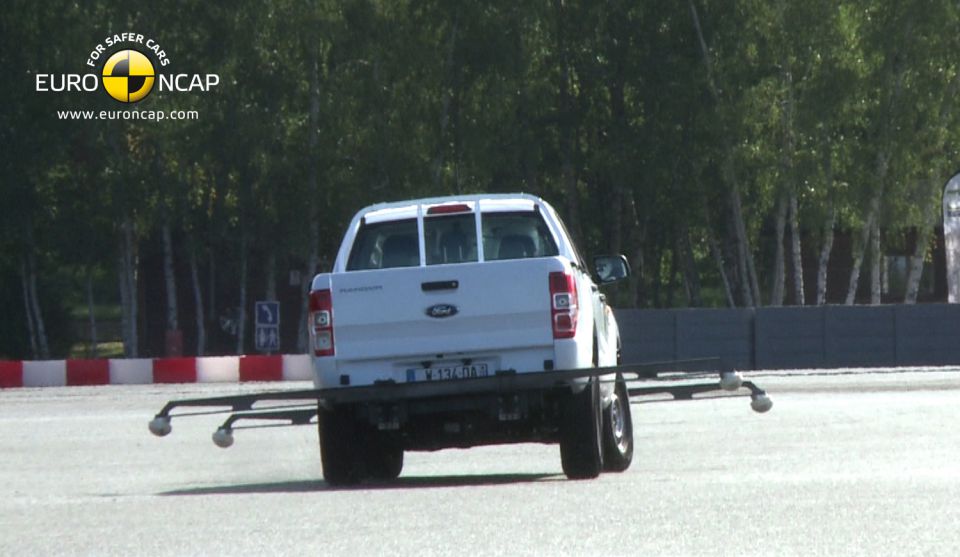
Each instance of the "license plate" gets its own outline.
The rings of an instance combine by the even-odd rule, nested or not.
[[[480,377],[485,377],[489,375],[487,363],[475,363],[473,364],[461,364],[446,366],[439,366],[427,368],[411,369],[407,369],[407,382],[424,381],[435,381],[464,379]]]

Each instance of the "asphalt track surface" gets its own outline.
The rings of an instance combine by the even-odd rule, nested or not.
[[[209,440],[220,418],[211,416],[173,421],[173,434],[160,440],[148,433],[146,423],[169,398],[216,395],[265,388],[261,385],[111,386],[0,390],[0,555],[674,555],[958,555],[960,545],[960,369],[942,370],[803,374],[751,374],[775,401],[773,411],[761,416],[750,411],[746,397],[633,405],[637,454],[630,470],[591,481],[568,481],[562,476],[557,446],[520,445],[408,454],[404,473],[396,483],[333,490],[322,481],[314,427],[238,431],[235,446],[223,451]],[[290,388],[304,385],[272,384],[267,388]]]

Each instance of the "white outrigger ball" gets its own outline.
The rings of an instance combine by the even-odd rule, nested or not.
[[[228,448],[233,444],[234,440],[231,430],[223,428],[221,428],[213,433],[212,438],[213,442],[219,447],[224,448]]]
[[[157,436],[162,437],[167,435],[171,432],[172,428],[169,417],[158,416],[149,422],[149,428],[150,432]]]
[[[771,399],[765,394],[761,394],[753,397],[751,403],[751,408],[755,411],[759,413],[764,413],[768,411],[772,408],[773,403]]]
[[[723,390],[730,391],[735,391],[741,388],[743,381],[742,375],[738,372],[722,372],[720,380],[720,386]]]

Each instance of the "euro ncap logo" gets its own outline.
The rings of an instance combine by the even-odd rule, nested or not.
[[[102,72],[102,83],[105,90],[113,99],[126,103],[133,103],[144,99],[152,91],[155,79],[155,71],[152,62],[143,54],[136,50],[128,49],[114,53],[104,64]]]
[[[161,93],[209,93],[220,84],[220,74],[168,73],[157,73],[158,69],[167,67],[171,61],[166,51],[153,39],[142,34],[126,32],[108,36],[91,50],[86,61],[86,67],[95,68],[105,59],[99,73],[52,73],[36,72],[35,77],[35,90],[39,93],[93,93],[102,88],[111,98],[122,103],[136,103],[142,101],[155,90]]]

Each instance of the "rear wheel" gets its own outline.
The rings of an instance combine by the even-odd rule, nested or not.
[[[596,378],[591,378],[587,387],[579,393],[567,395],[564,401],[560,427],[560,448],[562,467],[565,474],[569,479],[590,479],[598,477],[603,467],[603,458],[601,436],[601,416],[599,384]]]
[[[366,462],[366,471],[370,478],[383,481],[396,479],[402,471],[404,459],[404,451],[400,445],[380,435],[370,435],[367,441]]]
[[[634,446],[631,411],[628,392],[625,383],[622,378],[618,377],[613,399],[603,414],[603,448],[604,452],[603,465],[604,471],[622,472],[629,468],[632,461]]]
[[[320,408],[318,414],[318,426],[322,468],[325,481],[331,486],[352,485],[358,483],[363,479],[361,463],[362,453],[362,443],[358,443],[358,427],[352,412],[345,408],[335,408],[328,410]]]

